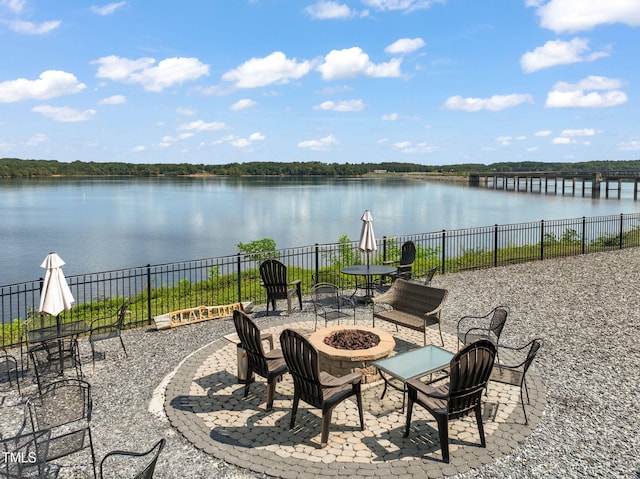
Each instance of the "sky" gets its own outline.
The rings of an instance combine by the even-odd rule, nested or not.
[[[183,0],[130,0],[106,3],[77,0],[0,0],[0,157],[99,162],[219,164],[260,161],[318,161],[326,163],[399,162],[435,165],[521,161],[566,162],[640,159],[640,0]]]

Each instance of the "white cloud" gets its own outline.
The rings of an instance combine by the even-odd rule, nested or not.
[[[189,116],[193,116],[197,113],[196,112],[193,108],[187,107],[180,107],[176,108],[176,113],[180,115]]]
[[[22,78],[15,80],[11,80],[0,83],[0,103],[9,103],[34,99],[40,100],[78,93],[86,88],[85,84],[79,82],[75,75],[62,71],[50,70],[41,73],[37,80],[29,80]]]
[[[114,95],[103,99],[99,101],[99,105],[114,105],[125,104],[127,100],[125,96],[121,95]]]
[[[402,10],[411,11],[430,7],[434,3],[442,3],[446,0],[362,0],[362,3],[378,10]]]
[[[266,139],[265,135],[259,132],[254,132],[256,133],[252,133],[249,137],[249,140],[253,142],[254,141],[261,141]]]
[[[230,109],[233,111],[237,111],[246,109],[256,105],[255,101],[251,99],[242,99],[231,105]]]
[[[402,153],[408,154],[425,153],[432,153],[438,150],[436,147],[432,146],[425,142],[420,142],[413,144],[407,140],[402,142],[397,142],[392,145],[394,149],[396,149]]]
[[[44,142],[48,141],[49,137],[45,134],[41,133],[40,134],[36,134],[30,137],[26,142],[27,146],[36,146]]]
[[[118,9],[124,6],[127,2],[122,1],[120,2],[112,3],[102,6],[92,6],[91,8],[93,12],[99,15],[110,15],[114,13]]]
[[[326,151],[330,150],[334,146],[336,146],[340,144],[338,140],[332,135],[329,135],[323,138],[315,140],[307,140],[299,142],[297,146],[303,148],[307,148],[314,151]]]
[[[575,38],[569,41],[565,41],[559,40],[546,42],[543,46],[538,47],[531,52],[527,52],[521,57],[520,64],[523,70],[528,73],[558,65],[595,60],[604,56],[608,56],[608,52],[604,51],[589,53],[588,39]]]
[[[545,3],[541,2],[530,2],[529,6],[537,7],[537,14],[540,18],[540,23],[542,27],[552,30],[558,33],[563,32],[585,31],[590,30],[599,25],[604,24],[622,23],[632,27],[640,26],[640,3],[636,0],[609,0],[605,1],[589,0],[551,0]]]
[[[386,63],[374,64],[369,57],[359,46],[346,49],[338,50],[333,50],[325,56],[324,63],[318,66],[317,70],[321,72],[324,80],[348,79],[360,76],[376,77],[380,78],[385,77],[400,77],[400,71],[401,59],[393,59]]]
[[[623,104],[627,102],[627,95],[619,89],[622,85],[620,80],[597,76],[590,76],[575,84],[571,84],[564,82],[559,82],[554,85],[553,90],[548,93],[545,107],[550,108],[577,107],[593,107],[598,108],[616,106]],[[605,92],[593,91],[594,90],[606,90]]]
[[[178,137],[166,135],[161,141],[158,146],[165,148],[171,146],[176,142],[190,138],[194,136],[194,133],[189,132],[183,133],[177,136]]]
[[[567,137],[557,137],[552,140],[553,145],[554,144],[568,144],[575,143],[575,140],[573,140]]]
[[[26,0],[1,0],[0,5],[2,5],[9,9],[12,13],[18,14],[22,12],[26,3]]]
[[[640,141],[636,140],[634,140],[627,142],[623,142],[618,145],[618,149],[622,151],[640,151]]]
[[[193,131],[197,132],[212,131],[217,131],[225,129],[226,127],[225,123],[221,122],[211,122],[207,123],[202,120],[198,120],[196,121],[180,125],[177,129],[179,131]]]
[[[381,116],[381,120],[386,121],[396,121],[400,118],[399,117],[398,113],[394,113],[383,115]]]
[[[595,129],[589,128],[582,129],[566,129],[562,131],[561,136],[565,137],[586,136],[593,136],[598,133]]]
[[[340,19],[353,17],[354,13],[349,6],[333,1],[320,1],[305,8],[305,12],[311,17],[315,19],[325,20],[328,19]]]
[[[209,75],[209,66],[202,63],[196,58],[173,57],[162,60],[156,65],[154,58],[143,58],[136,60],[132,60],[111,55],[92,62],[100,65],[96,77],[118,81],[141,84],[146,91],[160,92],[166,88]]]
[[[361,99],[356,99],[354,100],[345,100],[336,102],[332,101],[326,101],[314,107],[314,109],[323,110],[328,110],[340,112],[348,112],[361,111],[366,107]]]
[[[425,41],[421,38],[416,38],[412,39],[408,38],[403,38],[396,41],[390,45],[385,48],[385,52],[392,54],[403,54],[412,52],[421,48],[425,46]]]
[[[96,114],[96,110],[89,109],[84,111],[80,111],[69,107],[56,107],[48,105],[41,105],[32,108],[32,111],[40,113],[46,117],[56,121],[65,122],[78,122],[90,120],[94,118]]]
[[[452,110],[462,110],[472,112],[483,110],[497,111],[517,106],[523,103],[533,103],[533,97],[528,94],[511,94],[509,95],[495,95],[489,98],[476,98],[470,97],[464,98],[461,96],[454,96],[447,99],[445,103],[445,108]]]
[[[33,23],[28,21],[20,20],[15,20],[10,22],[9,23],[9,27],[14,31],[18,33],[34,35],[40,35],[45,34],[51,31],[57,29],[61,25],[61,21],[49,21],[38,24]]]
[[[496,142],[501,146],[510,146],[512,143],[513,138],[510,136],[500,136],[496,138]]]
[[[233,82],[237,88],[252,88],[261,87],[277,83],[287,83],[293,79],[298,79],[307,74],[311,70],[311,65],[309,61],[298,62],[294,59],[287,59],[284,53],[277,51],[263,58],[253,58],[247,61],[235,69],[227,72],[223,74],[222,79],[226,81]]]
[[[534,134],[534,136],[541,137],[546,137],[551,135],[553,131],[549,130],[539,130],[541,131],[536,131]]]
[[[141,152],[145,150],[146,148],[146,147],[142,145],[139,145],[132,148],[132,152]]]

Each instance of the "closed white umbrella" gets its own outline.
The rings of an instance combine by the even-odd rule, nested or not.
[[[377,246],[372,222],[373,222],[372,216],[369,210],[366,210],[363,215],[361,219],[363,223],[360,236],[359,249],[367,253],[367,267],[369,264],[369,253],[376,250]]]
[[[58,315],[62,312],[70,309],[75,300],[71,292],[61,268],[66,263],[55,253],[49,253],[40,266],[46,269],[46,272],[40,298],[39,309],[41,313],[48,313],[54,316]]]

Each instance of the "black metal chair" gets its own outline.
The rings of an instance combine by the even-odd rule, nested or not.
[[[297,295],[300,309],[302,308],[301,280],[287,281],[287,267],[280,261],[273,259],[269,259],[262,262],[259,268],[262,281],[262,286],[266,289],[267,297],[266,313],[268,314],[269,310],[269,305],[271,302],[272,308],[275,311],[277,299],[287,299],[289,315],[291,313],[292,307],[292,298]]]
[[[314,407],[322,410],[321,448],[327,445],[332,413],[333,409],[343,401],[352,396],[356,396],[360,420],[361,430],[364,430],[364,423],[361,392],[362,373],[355,372],[341,377],[335,377],[319,369],[318,352],[304,336],[290,329],[286,329],[281,333],[280,340],[283,354],[294,383],[294,394],[290,429],[294,428],[298,405],[300,400]]]
[[[457,331],[458,345],[471,343],[480,339],[486,339],[497,345],[510,311],[508,307],[504,306],[498,306],[488,313],[482,316],[465,316],[459,319],[457,325]]]
[[[248,361],[248,367],[246,375],[246,382],[244,390],[244,398],[248,395],[251,379],[254,372],[267,380],[267,397],[266,410],[272,410],[275,393],[276,383],[287,371],[287,366],[283,357],[282,351],[278,349],[273,349],[267,353],[264,352],[263,344],[264,336],[249,315],[239,310],[233,311],[233,320],[240,342],[240,347],[246,352]]]
[[[49,429],[45,429],[32,432],[22,433],[16,436],[0,439],[0,478],[14,479],[31,478],[42,478],[47,477],[48,467],[47,463],[51,432]]]
[[[68,371],[71,371],[74,377],[78,379],[83,379],[83,375],[78,342],[77,338],[62,338],[45,341],[29,349],[29,356],[34,368],[35,376],[39,392],[47,384],[58,380],[64,377]]]
[[[333,271],[320,271],[317,273],[312,273],[312,279],[314,284],[325,283],[330,283],[336,285],[341,293],[345,288],[344,276],[337,272]]]
[[[425,285],[429,286],[434,277],[438,270],[438,266],[431,268],[425,272],[423,276],[424,282]]]
[[[315,314],[315,328],[316,330],[319,316],[325,320],[325,328],[328,321],[338,321],[339,324],[340,319],[352,317],[354,326],[356,323],[356,312],[355,303],[352,299],[340,295],[339,289],[337,285],[330,283],[317,283],[311,287],[310,292]]]
[[[159,456],[167,441],[163,437],[151,447],[148,451],[140,452],[117,450],[112,451],[106,454],[100,463],[100,479],[128,477],[132,479],[152,479]]]
[[[424,408],[436,419],[443,461],[449,463],[449,443],[448,426],[449,420],[462,417],[474,411],[482,447],[486,447],[482,416],[482,394],[486,387],[494,364],[496,353],[496,346],[488,340],[479,340],[466,346],[451,359],[449,366],[448,382],[440,386],[428,385],[417,379],[407,380],[408,402],[405,432],[404,436],[408,438],[414,404],[418,404]]]
[[[93,471],[93,476],[96,477],[96,463],[90,424],[93,406],[91,392],[91,385],[84,380],[67,378],[47,385],[37,394],[29,399],[27,403],[32,429],[36,430],[51,429],[51,437],[47,460],[51,461],[89,449]]]
[[[386,275],[383,279],[388,276],[393,283],[398,277],[409,281],[412,277],[412,269],[416,254],[416,247],[414,241],[406,241],[401,248],[401,256],[399,260],[393,261],[385,261],[384,264],[397,265],[396,272]]]
[[[114,315],[95,319],[91,322],[89,329],[89,341],[92,353],[92,363],[95,368],[95,343],[97,342],[114,338],[118,338],[126,357],[127,357],[127,351],[121,333],[128,310],[129,304],[125,302],[117,311]]]
[[[513,364],[508,364],[497,362],[494,366],[490,380],[515,386],[520,387],[520,399],[525,419],[525,424],[528,424],[528,420],[525,407],[523,392],[526,393],[527,401],[529,405],[529,396],[526,381],[526,374],[530,366],[543,344],[543,339],[536,338],[525,345],[520,347],[512,347],[499,344],[498,349],[503,349],[511,351],[517,354],[526,352],[526,356],[521,362]]]
[[[6,380],[9,384],[9,391],[13,386],[12,375],[15,375],[15,380],[19,396],[21,396],[20,377],[21,373],[21,369],[19,366],[18,361],[14,356],[3,350],[0,353],[0,382],[4,382]]]

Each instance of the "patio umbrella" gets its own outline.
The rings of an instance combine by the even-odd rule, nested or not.
[[[376,250],[377,246],[374,232],[372,223],[373,219],[371,214],[369,210],[365,210],[365,211],[361,219],[363,223],[361,231],[360,240],[358,248],[363,251],[367,254],[367,266],[369,266],[369,253]]]
[[[47,313],[57,317],[63,311],[69,310],[75,301],[67,283],[61,268],[65,263],[56,253],[49,253],[40,266],[46,269],[46,272],[41,292],[39,308],[41,313]]]

